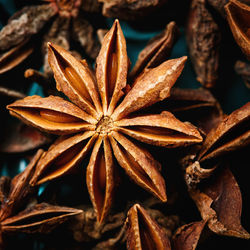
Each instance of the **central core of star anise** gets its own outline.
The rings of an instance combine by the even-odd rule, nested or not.
[[[106,116],[103,116],[99,121],[96,126],[96,131],[101,134],[108,134],[113,128],[113,121],[110,117]]]

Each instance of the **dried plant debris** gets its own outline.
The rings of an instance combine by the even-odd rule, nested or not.
[[[207,2],[214,8],[224,17],[226,16],[225,10],[224,7],[229,1],[230,0],[208,0]]]
[[[197,76],[197,80],[206,88],[211,88],[215,86],[218,76],[219,57],[220,31],[218,26],[214,20],[212,15],[206,7],[206,0],[192,0],[189,12],[187,23],[186,34],[187,42],[191,60],[194,67],[195,72]]]
[[[241,225],[242,199],[240,190],[238,185],[231,171],[225,166],[221,166],[221,169],[217,172],[215,176],[210,177],[205,183],[198,188],[191,191],[190,190],[190,194],[194,201],[195,201],[203,219],[203,220],[207,220],[209,229],[214,232],[222,235],[231,236],[248,239],[250,238],[250,235]]]
[[[13,100],[24,98],[26,97],[26,95],[18,91],[4,87],[0,86],[0,96],[7,97],[10,99],[15,99]]]
[[[25,75],[28,77],[35,78],[44,85],[49,79],[52,74],[47,61],[47,42],[49,41],[59,45],[68,50],[71,49],[71,41],[77,41],[83,48],[88,56],[94,60],[99,50],[99,45],[94,34],[94,29],[84,16],[82,9],[82,0],[65,1],[61,0],[59,1],[49,0],[48,2],[40,5],[36,5],[26,6],[11,17],[8,23],[0,32],[0,53],[2,53],[0,60],[0,73],[3,73],[18,65],[31,54],[34,49],[34,46],[41,44],[42,50],[44,57],[44,77],[38,77],[41,73],[35,70],[31,71],[33,72]],[[84,8],[88,10],[87,6],[92,4],[89,2],[84,4]]]
[[[234,68],[237,74],[239,74],[242,78],[245,84],[249,89],[250,87],[250,64],[246,62],[241,61],[237,61],[235,64]]]
[[[235,40],[240,47],[242,51],[248,59],[249,61],[250,59],[250,35],[249,33],[250,25],[249,21],[250,17],[250,3],[246,4],[240,2],[236,0],[230,0],[228,4],[225,7],[227,19],[229,25]]]
[[[106,0],[97,0],[102,3],[103,3],[102,10],[103,15],[107,17],[113,17],[125,20],[137,20],[146,16],[151,12],[158,8],[164,3],[167,1],[165,0],[135,0],[131,1],[125,0],[118,0],[114,1]]]
[[[8,77],[14,67],[18,71],[37,55],[36,63],[24,68],[24,77],[40,84],[46,97],[26,95],[15,90],[0,87],[1,105],[8,108],[0,110],[2,117],[9,113],[19,119],[9,125],[5,122],[1,131],[0,153],[4,162],[10,157],[26,157],[40,148],[23,172],[13,178],[0,176],[0,249],[12,249],[12,237],[29,239],[27,248],[34,244],[39,248],[40,241],[46,249],[91,249],[95,250],[136,249],[140,250],[153,249],[193,250],[210,244],[208,237],[230,236],[245,239],[250,239],[245,222],[241,223],[242,209],[247,213],[246,203],[244,186],[240,174],[244,172],[236,162],[250,150],[250,102],[228,114],[222,112],[224,93],[219,86],[221,78],[229,79],[236,72],[249,87],[249,63],[244,61],[244,54],[249,60],[249,0],[204,0],[180,1],[174,4],[164,0],[84,0],[48,0],[35,3],[17,4],[25,7],[17,11],[0,31],[0,75],[10,83]],[[144,25],[143,30],[154,27],[165,27],[162,32],[152,38],[138,56],[135,66],[130,70],[131,63],[127,54],[127,45],[118,19],[108,31],[106,27],[105,17],[120,18],[128,22],[132,29],[142,28],[142,21],[155,17],[159,12],[158,24]],[[187,56],[172,59],[172,51],[182,32],[186,37],[188,51],[196,78],[202,85],[197,89],[188,89],[173,87],[183,70]],[[173,18],[168,15],[161,16],[165,10],[174,10],[180,4],[186,8]],[[86,165],[86,188],[79,192],[82,183],[77,181],[80,171],[84,175]],[[231,49],[226,57],[218,55],[225,52],[220,38],[227,42],[225,49]],[[1,8],[1,21],[6,23],[6,17]],[[235,72],[225,72],[233,63]],[[224,242],[231,240],[226,237],[219,237]],[[6,169],[4,164],[0,171],[5,174]],[[139,187],[130,186],[132,180]],[[117,197],[123,200],[116,203]],[[37,70],[42,64],[43,70]],[[117,191],[120,184],[122,189]]]
[[[118,21],[115,21],[114,25],[104,38],[101,50],[97,59],[96,72],[96,77],[84,61],[77,60],[65,50],[57,45],[49,44],[49,61],[55,76],[58,90],[62,92],[71,99],[72,103],[59,97],[51,96],[44,98],[33,96],[17,101],[7,107],[11,113],[29,124],[47,132],[62,135],[42,158],[38,165],[37,170],[32,181],[33,184],[40,184],[65,174],[84,158],[92,148],[92,152],[87,170],[87,182],[89,193],[97,215],[98,221],[102,222],[108,212],[112,202],[113,192],[115,184],[114,171],[115,157],[119,164],[134,181],[163,201],[167,200],[164,180],[159,171],[159,164],[150,153],[128,138],[130,137],[149,144],[166,147],[178,147],[199,143],[203,140],[197,129],[189,123],[184,123],[175,118],[171,113],[165,111],[160,114],[137,115],[133,112],[151,105],[169,96],[171,88],[183,69],[186,57],[166,61],[155,68],[149,69],[137,79],[128,94],[121,99],[125,87],[128,68],[128,59],[126,51],[126,43]]]

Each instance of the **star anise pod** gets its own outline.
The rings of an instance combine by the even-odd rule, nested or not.
[[[168,59],[171,53],[173,47],[179,36],[179,31],[178,27],[174,21],[172,21],[166,25],[166,27],[162,32],[151,39],[149,41],[145,48],[139,54],[136,62],[135,65],[129,74],[129,78],[131,82],[132,81],[142,73],[142,71],[148,68],[153,68],[160,65],[163,62]]]
[[[64,49],[56,45],[49,43],[49,62],[52,68],[57,84],[57,89],[63,92],[72,102],[53,96],[45,98],[38,96],[31,96],[7,106],[11,113],[31,125],[48,132],[62,135],[49,149],[39,162],[34,177],[31,181],[33,185],[40,184],[65,174],[84,158],[93,147],[87,171],[87,184],[91,199],[97,214],[98,221],[102,222],[111,204],[115,184],[114,173],[114,156],[120,165],[135,182],[163,201],[167,200],[165,188],[165,182],[159,171],[159,163],[139,144],[132,139],[158,146],[169,147],[179,147],[201,142],[202,138],[197,129],[189,123],[184,123],[175,118],[171,113],[165,111],[160,114],[138,114],[138,111],[168,97],[172,87],[183,69],[186,57],[166,61],[157,67],[147,70],[137,78],[131,90],[121,99],[124,94],[123,90],[126,86],[126,81],[129,61],[126,51],[126,42],[117,19],[105,37],[96,64],[96,77],[85,61],[79,61]]]
[[[127,229],[127,249],[134,249],[138,250],[149,249],[161,249],[170,250],[171,248],[170,242],[167,236],[162,228],[152,219],[144,208],[138,204],[135,204],[128,212],[126,223]]]
[[[203,219],[204,220],[208,221],[208,226],[210,230],[217,234],[236,237],[247,239],[250,239],[250,234],[245,230],[241,224],[242,202],[242,197],[240,189],[238,184],[235,178],[229,168],[229,164],[225,164],[220,165],[216,172],[197,187],[197,188],[190,190],[190,194],[192,198],[195,202],[198,208]]]
[[[229,168],[230,165],[227,159],[230,155],[231,159],[237,156],[238,149],[249,148],[250,140],[250,104],[249,102],[226,117],[213,129],[208,133],[196,156],[192,155],[193,161],[185,170],[185,176],[190,196],[191,196],[197,205],[203,219],[208,221],[208,226],[214,233],[225,235],[246,238],[250,237],[240,223],[242,204],[241,192],[235,179]]]
[[[240,47],[242,51],[246,56],[250,61],[250,37],[249,30],[250,26],[249,22],[250,16],[250,5],[248,4],[241,3],[240,1],[234,0],[230,0],[228,4],[225,5],[226,15],[227,19],[235,40]]]
[[[137,20],[144,17],[148,15],[156,9],[159,8],[167,1],[165,0],[135,0],[131,1],[125,0],[118,0],[114,1],[106,0],[97,0],[102,3],[103,3],[102,10],[103,15],[107,17],[113,17],[125,20]]]
[[[55,206],[45,203],[37,204],[33,204],[30,201],[34,196],[36,188],[30,185],[29,183],[35,171],[36,165],[43,153],[42,149],[38,151],[24,171],[17,175],[11,180],[7,177],[2,176],[0,180],[0,247],[2,250],[5,244],[2,238],[7,234],[21,232],[34,233],[38,232],[43,233],[47,233],[60,224],[72,217],[83,213],[82,210],[66,207]]]
[[[94,59],[99,51],[99,46],[94,36],[94,29],[85,17],[84,10],[92,12],[93,10],[87,8],[86,3],[79,0],[71,0],[67,1],[63,0],[58,1],[52,0],[48,0],[47,3],[36,5],[26,6],[12,16],[5,27],[3,27],[0,33],[0,53],[2,54],[0,58],[0,74],[7,71],[18,65],[31,54],[35,47],[42,42],[42,51],[44,55],[44,72],[43,74],[35,70],[31,69],[24,75],[27,77],[36,80],[40,83],[46,86],[48,83],[52,74],[49,66],[47,62],[47,42],[50,41],[59,45],[68,50],[71,49],[71,41],[74,40],[78,42],[84,49],[86,53],[90,58]]]
[[[187,224],[184,225],[177,229],[172,239],[173,244],[173,249],[176,250],[195,250],[198,243],[203,230],[205,225],[206,225],[206,221],[205,220],[201,220],[203,221],[194,222]]]
[[[188,47],[190,55],[198,81],[206,88],[210,88],[215,86],[218,76],[219,56],[220,30],[212,15],[208,9],[205,0],[192,0],[189,13],[188,15],[186,33]]]
[[[250,103],[248,103],[236,110],[229,115],[224,117],[221,122],[208,133],[207,136],[195,157],[192,156],[193,160],[193,164],[190,164],[186,169],[186,180],[189,186],[192,186],[192,184],[199,183],[201,179],[206,178],[215,170],[220,161],[222,161],[224,157],[242,148],[247,147],[250,143],[250,132],[249,128],[250,108]]]
[[[2,197],[0,215],[0,219],[1,221],[14,214],[24,204],[26,203],[27,199],[29,199],[31,195],[34,191],[34,187],[32,187],[29,183],[34,174],[36,165],[40,158],[43,153],[43,150],[38,150],[38,151],[29,164],[22,173],[19,174],[14,177],[11,181],[12,182],[7,181],[3,176],[4,180],[2,187],[5,187],[1,190],[2,192]]]

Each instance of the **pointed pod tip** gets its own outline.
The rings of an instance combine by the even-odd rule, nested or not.
[[[186,62],[188,58],[187,56],[183,56],[178,59],[183,60],[181,61]]]
[[[47,46],[49,47],[53,47],[53,44],[51,42],[47,42]]]
[[[51,42],[47,42],[47,46],[49,50],[50,49],[52,51],[60,51],[64,49],[60,46],[56,44]]]
[[[166,203],[167,201],[167,197],[166,193],[165,193],[160,196],[162,197],[159,197],[162,202]]]
[[[134,204],[132,208],[138,209],[137,210],[141,208],[141,205],[139,203],[135,203],[137,204]]]

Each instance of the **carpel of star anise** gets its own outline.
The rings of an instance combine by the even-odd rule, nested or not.
[[[206,222],[205,220],[201,220],[201,221],[189,223],[190,224],[186,224],[180,227],[176,230],[175,234],[172,239],[173,244],[172,245],[174,250],[195,250],[198,243],[203,230],[206,224]]]
[[[166,25],[166,27],[161,33],[154,37],[150,40],[149,41],[146,47],[142,50],[138,56],[136,63],[132,70],[130,71],[129,76],[130,81],[132,81],[142,73],[142,71],[148,68],[153,68],[160,65],[163,62],[168,59],[171,53],[173,47],[179,35],[179,31],[178,27],[174,21],[172,21]]]
[[[139,250],[148,249],[162,249],[170,250],[171,248],[170,242],[167,236],[162,228],[152,219],[144,208],[138,204],[135,204],[128,212],[126,223],[127,231],[127,249],[135,249]]]
[[[192,89],[172,88],[170,97],[164,101],[163,106],[175,115],[178,119],[183,120],[187,120],[196,126],[205,134],[209,133],[210,130],[219,124],[223,117],[223,113],[219,103],[211,93],[210,91],[202,87],[197,89]]]
[[[186,169],[186,181],[189,187],[196,183],[199,183],[201,179],[206,178],[215,170],[217,165],[225,156],[238,150],[249,145],[250,141],[249,118],[250,120],[250,102],[240,108],[234,111],[229,115],[225,115],[224,119],[208,133],[192,163]]]
[[[228,4],[225,5],[225,8],[227,20],[235,40],[240,47],[242,51],[246,56],[250,61],[250,26],[249,22],[250,16],[250,5],[245,4],[240,2],[236,0],[230,0]]]
[[[96,62],[96,71],[95,75],[84,61],[79,61],[61,47],[49,43],[49,62],[52,68],[57,84],[57,89],[65,94],[72,102],[53,96],[43,98],[39,96],[31,96],[7,106],[11,113],[31,125],[50,133],[62,135],[49,149],[39,161],[34,177],[31,181],[31,185],[40,184],[60,176],[68,172],[77,164],[92,150],[86,176],[89,194],[97,215],[98,221],[102,222],[111,206],[115,182],[114,175],[114,156],[119,164],[134,181],[163,201],[167,200],[165,188],[165,182],[159,171],[159,163],[139,144],[130,139],[130,137],[144,143],[166,147],[180,147],[202,142],[202,138],[198,131],[193,125],[179,121],[170,113],[165,111],[160,114],[138,114],[138,110],[142,109],[162,100],[169,96],[171,88],[183,69],[186,57],[169,60],[154,68],[145,70],[135,81],[132,88],[125,96],[123,90],[127,85],[128,59],[126,49],[126,43],[118,20],[116,20],[111,29],[104,38],[101,49]]]
[[[11,103],[15,100],[23,98],[26,96],[21,92],[3,87],[0,86],[0,106],[2,118],[6,123],[2,124],[0,136],[1,142],[0,148],[0,152],[5,153],[21,153],[31,151],[51,142],[51,138],[40,131],[36,130],[36,129],[29,126],[20,121],[14,120],[10,122],[8,114],[4,108],[7,104]]]

